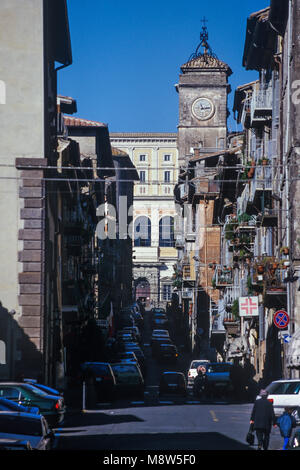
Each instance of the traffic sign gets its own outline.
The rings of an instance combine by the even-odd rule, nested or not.
[[[282,329],[286,328],[289,323],[289,316],[285,310],[278,310],[274,315],[273,320],[276,327]]]

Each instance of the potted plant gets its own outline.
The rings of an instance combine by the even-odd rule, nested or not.
[[[263,157],[262,161],[262,165],[265,166],[269,163],[269,159],[265,157]]]

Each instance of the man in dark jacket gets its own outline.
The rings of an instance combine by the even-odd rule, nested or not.
[[[266,390],[260,390],[260,398],[255,401],[252,411],[251,415],[250,422],[253,426],[253,428],[256,432],[258,443],[258,450],[264,449],[268,451],[271,428],[276,425],[276,419],[274,411],[273,404],[267,400],[268,394]]]

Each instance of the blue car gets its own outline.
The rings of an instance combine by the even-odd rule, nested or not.
[[[27,407],[14,402],[8,399],[4,398],[0,398],[0,411],[15,411],[28,413],[39,414],[39,408],[37,407]]]
[[[34,379],[24,379],[24,383],[27,383],[45,392],[49,395],[62,395],[62,393],[57,390],[43,384],[41,384],[37,383]]]

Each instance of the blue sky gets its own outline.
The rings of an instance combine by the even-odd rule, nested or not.
[[[173,85],[178,81],[181,65],[187,61],[198,45],[202,25],[201,20],[204,16],[208,19],[209,42],[215,54],[232,68],[233,74],[229,79],[232,89],[229,99],[229,109],[232,110],[234,91],[237,86],[257,78],[257,72],[245,71],[242,66],[242,58],[247,17],[253,12],[269,6],[269,0],[226,0],[205,1],[153,0],[146,2],[134,0],[68,0],[68,9],[72,44],[73,64],[59,72],[59,93],[77,99],[78,116],[107,123],[111,132],[176,132],[178,121],[178,95]],[[228,123],[229,130],[234,131],[238,128],[231,113]]]

